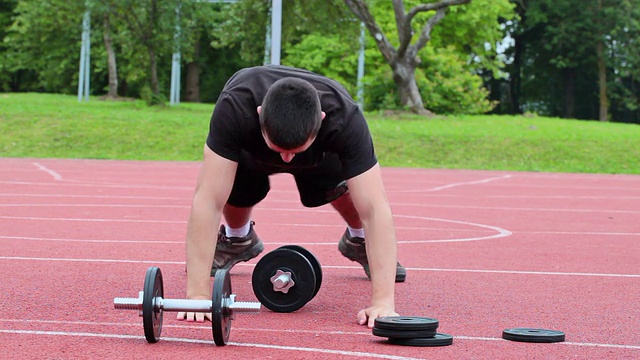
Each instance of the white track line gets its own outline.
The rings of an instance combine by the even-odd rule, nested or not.
[[[189,209],[191,206],[186,204],[182,205],[174,205],[152,204],[97,204],[75,203],[64,204],[60,203],[25,203],[19,204],[15,203],[11,204],[5,204],[0,204],[0,207],[44,207],[48,208],[53,207],[70,207],[81,208],[85,207],[88,208],[92,207],[115,208],[145,208],[149,209],[162,208],[182,208]]]
[[[453,205],[431,204],[401,203],[396,202],[392,203],[392,207],[400,206],[430,208],[441,208],[464,209],[494,210],[519,211],[528,211],[551,212],[567,212],[590,213],[626,213],[635,214],[640,213],[640,210],[591,209],[561,208],[542,208],[520,207],[496,206],[485,206],[463,205]]]
[[[116,222],[139,223],[162,223],[181,224],[186,223],[186,220],[154,220],[132,219],[116,219],[94,218],[66,218],[32,217],[24,216],[26,217],[16,216],[0,216],[0,219],[23,220],[48,221],[69,221],[92,222]]]
[[[191,196],[181,197],[144,196],[124,195],[103,195],[93,194],[89,195],[73,194],[30,193],[0,193],[0,197],[25,197],[48,198],[89,198],[124,199],[151,200],[176,200],[191,201]],[[589,200],[626,200],[631,201],[640,200],[640,196],[595,196],[581,195],[577,196],[565,195],[491,195],[475,194],[474,198],[488,198],[511,199],[552,199]],[[439,198],[457,198],[468,199],[469,195],[443,194],[429,194],[431,196]],[[265,202],[286,203],[299,203],[299,200],[271,199],[265,199]],[[273,189],[274,192],[280,192],[276,189]]]
[[[173,244],[184,245],[185,241],[174,241],[152,240],[130,240],[124,239],[120,240],[110,239],[68,239],[50,238],[28,237],[8,236],[4,236],[0,235],[0,239],[16,240],[31,241],[40,241],[47,242],[45,241],[60,242],[83,243],[101,243],[118,244],[122,243],[145,244]]]
[[[377,354],[339,350],[285,346],[266,344],[260,344],[229,342],[228,345],[250,347],[267,348],[283,350],[301,351],[353,356],[378,358],[389,359],[412,359],[412,358],[393,356],[395,355]],[[88,337],[110,338],[121,339],[137,339],[144,340],[143,336],[98,333],[80,332],[44,331],[40,330],[18,330],[0,329],[0,333],[52,336],[65,336]],[[640,349],[640,345],[613,344],[601,343],[576,342],[564,341],[554,345],[562,345],[584,347],[596,347],[632,350]],[[233,328],[237,331],[275,332],[314,333],[354,336],[353,332],[325,331],[285,330],[263,329]],[[508,341],[501,338],[493,337],[479,337],[458,335],[454,335],[454,340],[487,341]],[[168,341],[192,343],[209,344],[213,345],[213,341],[181,338],[174,338],[162,337],[160,341]],[[119,326],[139,326],[139,324],[119,324]],[[355,334],[369,336],[370,332]],[[86,322],[86,325],[100,325],[99,323],[91,324]],[[166,327],[175,327],[170,325]]]
[[[115,183],[100,183],[75,180],[76,181],[66,180],[55,182],[12,181],[6,180],[0,180],[0,184],[17,185],[42,186],[65,186],[111,188],[123,188],[128,189],[132,188],[188,190],[193,191],[193,186],[184,185],[166,186],[137,184]],[[395,189],[390,186],[386,189],[388,193],[411,193],[420,196],[419,194],[434,193],[446,188],[477,183],[487,182],[507,177],[498,177],[468,182],[454,183],[426,189],[406,190],[406,186],[402,189]],[[564,186],[554,185],[516,184],[510,183],[508,184],[496,184],[491,186],[532,189],[530,188],[553,189],[590,190],[601,192],[603,187],[593,186],[584,186],[568,185]],[[619,187],[608,186],[606,190],[637,190],[637,187]],[[283,190],[273,189],[272,191],[291,193],[295,193],[295,190]],[[422,187],[422,184],[414,184],[414,186]]]
[[[607,213],[636,214],[640,213],[640,210],[595,209],[555,208],[508,207],[506,206],[485,206],[463,205],[422,204],[414,203],[397,203],[391,203],[392,207],[409,207],[432,208],[465,209],[472,209],[498,211],[503,210],[511,212],[516,211],[558,212],[597,213]],[[55,207],[88,208],[92,207],[107,208],[145,208],[149,209],[162,208],[182,208],[189,209],[191,205],[186,203],[181,205],[170,204],[166,205],[162,204],[135,204],[73,203],[1,203],[0,207],[42,207],[51,208]],[[316,209],[312,210],[305,208],[296,208],[268,207],[258,206],[255,210],[276,211],[314,211],[326,213],[333,213],[333,210],[321,210]]]
[[[82,239],[54,238],[23,236],[12,236],[0,235],[0,239],[23,241],[58,242],[81,243],[136,244],[167,244],[171,245],[175,244],[180,245],[184,245],[184,240],[166,240],[150,239],[146,240],[140,239]],[[565,235],[600,236],[618,236],[622,237],[631,236],[640,236],[640,233],[622,233],[600,232],[573,232],[551,231],[513,231],[517,234]],[[403,227],[396,227],[396,229],[403,230],[437,230],[439,231],[446,230],[450,232],[477,232],[477,230],[431,228]],[[335,246],[335,242],[296,242],[296,244],[306,246]],[[277,246],[282,245],[288,245],[292,242],[276,242],[268,241],[264,244]],[[401,241],[397,244],[414,244],[412,240]],[[331,226],[324,226],[313,224],[308,227],[321,227],[326,228]],[[308,225],[288,224],[282,224],[280,225],[300,226],[304,227]],[[344,227],[336,224],[333,228],[341,229]],[[602,241],[609,241],[612,239],[605,239]],[[421,243],[428,242],[423,240]],[[270,224],[274,226],[279,224]]]
[[[18,194],[14,193],[0,193],[0,197],[24,197],[47,198],[79,198],[102,199],[125,199],[148,200],[174,200],[189,201],[192,199],[189,197],[173,197],[151,196],[137,196],[115,195],[100,195],[94,194],[90,195],[70,194],[50,194],[28,193],[22,193]]]
[[[30,187],[37,186],[53,186],[60,187],[65,186],[76,187],[82,187],[99,188],[101,189],[108,188],[139,189],[181,190],[193,191],[194,187],[192,186],[169,186],[130,184],[116,184],[112,185],[108,184],[82,183],[62,180],[62,181],[54,183],[31,182],[27,181],[0,181],[0,184],[15,185],[29,185]]]
[[[343,350],[337,350],[276,345],[266,344],[246,343],[228,342],[227,344],[232,346],[261,348],[283,350],[302,352],[307,352],[348,356],[352,356],[360,358],[372,358],[398,360],[420,360],[420,358],[412,358],[401,356],[382,354],[378,354],[367,352],[359,352]],[[60,336],[83,337],[105,338],[124,339],[137,339],[144,340],[144,336],[139,336],[115,334],[94,333],[82,332],[41,331],[35,330],[6,330],[0,329],[0,333],[19,334],[47,336]],[[181,338],[171,338],[163,337],[161,341],[206,344],[214,345],[213,341]]]
[[[407,270],[414,271],[437,272],[455,272],[478,273],[510,274],[513,275],[534,275],[557,276],[575,276],[598,277],[631,278],[640,278],[640,274],[589,273],[573,272],[557,272],[535,271],[505,270],[477,269],[462,269],[428,268],[408,267]],[[115,259],[56,258],[23,257],[19,256],[0,256],[0,260],[27,261],[75,262],[92,263],[123,263],[144,264],[167,265],[185,265],[185,261],[149,260]],[[358,266],[345,266],[323,265],[322,269],[362,269]],[[254,267],[256,264],[247,264],[241,263],[236,265],[242,267]]]
[[[616,274],[594,273],[566,272],[531,271],[500,270],[465,269],[427,268],[407,268],[407,270],[418,271],[441,272],[456,272],[479,273],[507,274],[530,275],[542,275],[565,276],[575,276],[598,277],[610,277],[633,278],[640,278],[640,274]]]
[[[493,181],[507,179],[513,176],[509,174],[507,174],[502,176],[494,177],[473,181],[453,183],[445,185],[427,189],[407,190],[394,190],[390,192],[397,193],[410,193],[431,192],[435,192],[455,187],[470,185],[483,184],[488,183]]]
[[[411,240],[410,243],[432,243],[457,242],[482,241],[510,236],[512,234],[510,231],[494,226],[455,220],[443,219],[429,217],[413,216],[396,214],[394,217],[399,218],[403,218],[435,221],[458,224],[495,231],[496,233],[491,235],[462,238],[446,239],[419,239]],[[185,224],[186,220],[179,221],[177,220],[153,220],[131,219],[114,219],[82,218],[58,218],[36,217],[28,217],[0,216],[0,219],[29,220],[46,221],[44,220],[58,221],[102,222],[135,223],[152,223],[175,224]],[[310,211],[303,209],[285,209],[291,211]],[[278,209],[270,209],[260,208],[259,210],[273,211]],[[330,213],[334,211],[324,210],[319,210],[319,212]]]
[[[61,175],[54,171],[44,166],[37,162],[33,162],[32,164],[36,166],[38,169],[47,173],[52,176],[54,180],[59,181],[63,180],[63,178]]]
[[[640,349],[640,345],[611,344],[593,343],[571,342],[566,341],[564,342],[554,343],[557,345],[566,345],[582,347],[583,346],[594,347],[613,348],[634,350],[635,349]],[[459,336],[454,336],[454,339],[470,340],[483,341],[508,341],[501,338],[489,337],[481,337]]]

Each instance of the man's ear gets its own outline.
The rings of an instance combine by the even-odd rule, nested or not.
[[[326,115],[326,113],[322,111],[321,112],[321,120],[325,120],[324,119]]]
[[[260,107],[259,105],[257,108],[257,113],[260,114],[262,109],[261,105]]]

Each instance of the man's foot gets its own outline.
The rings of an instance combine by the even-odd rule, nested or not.
[[[247,236],[243,237],[226,237],[225,226],[221,225],[218,236],[215,255],[211,271],[213,277],[218,269],[224,269],[229,270],[239,262],[247,261],[256,257],[264,250],[264,246],[262,242],[258,237],[254,229],[254,222],[252,221],[250,226],[250,230]]]
[[[370,272],[365,245],[365,239],[360,237],[351,237],[347,229],[340,240],[338,246],[338,248],[341,254],[350,260],[358,262],[363,268],[368,278],[370,279]],[[406,278],[406,269],[398,262],[397,264],[395,282],[404,282]]]

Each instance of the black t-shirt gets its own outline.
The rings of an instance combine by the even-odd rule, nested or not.
[[[238,162],[243,152],[248,153],[253,159],[271,172],[290,172],[315,166],[329,153],[335,153],[342,163],[342,175],[345,180],[354,177],[373,167],[377,162],[371,137],[366,121],[360,109],[341,84],[331,79],[305,70],[275,65],[268,65],[243,69],[234,74],[227,82],[216,103],[210,123],[210,128],[206,143],[209,148],[222,157]],[[303,79],[311,83],[318,91],[322,109],[326,114],[316,139],[309,149],[296,155],[290,163],[285,163],[281,158],[279,153],[268,148],[262,136],[258,117],[257,108],[262,102],[269,87],[275,82],[283,77],[294,77]]]

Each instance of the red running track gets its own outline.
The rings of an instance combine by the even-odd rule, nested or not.
[[[453,346],[428,348],[392,346],[355,322],[355,314],[369,301],[369,283],[360,267],[339,255],[336,244],[345,226],[328,206],[313,210],[301,207],[291,178],[284,174],[273,177],[271,194],[255,209],[256,228],[266,244],[266,253],[283,244],[300,244],[315,254],[323,266],[324,283],[316,297],[296,313],[280,314],[264,310],[258,315],[240,313],[233,322],[229,346],[214,347],[210,325],[178,322],[171,313],[165,314],[162,340],[156,344],[145,343],[141,320],[135,312],[113,310],[113,297],[134,296],[141,290],[145,269],[153,264],[163,269],[166,297],[181,298],[185,291],[183,235],[199,164],[187,162],[153,162],[0,158],[0,309],[0,358],[110,359],[185,358],[233,358],[346,359],[363,358],[404,359],[640,359],[640,176],[408,169],[384,168],[383,174],[397,225],[400,261],[408,268],[407,282],[397,285],[397,310],[404,315],[436,317],[440,322],[439,331],[455,336]],[[502,329],[513,327],[549,328],[566,332],[566,342],[551,344],[518,343],[501,339]],[[232,269],[233,292],[243,301],[255,301],[250,282],[255,259]]]

